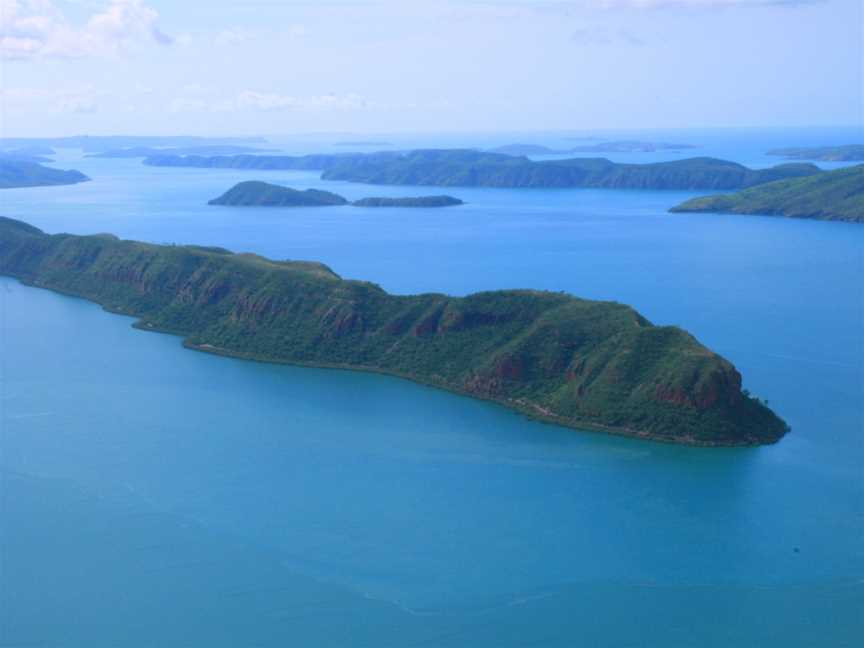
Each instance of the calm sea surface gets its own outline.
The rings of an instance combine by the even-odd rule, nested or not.
[[[149,241],[217,245],[274,257],[323,261],[344,277],[372,280],[397,293],[531,287],[629,303],[655,323],[681,325],[738,366],[749,390],[767,400],[794,428],[778,445],[748,449],[698,449],[625,439],[537,423],[493,405],[378,375],[258,364],[185,351],[177,337],[134,331],[129,318],[107,314],[94,304],[0,279],[0,646],[175,647],[312,646],[469,648],[607,646],[854,646],[864,632],[864,228],[847,224],[721,215],[673,215],[665,211],[695,192],[447,189],[468,204],[444,210],[331,208],[233,209],[205,205],[237,181],[251,179],[332,190],[351,198],[441,193],[437,190],[324,182],[314,173],[148,168],[136,160],[81,159],[80,151],[60,151],[58,166],[82,169],[94,181],[73,187],[8,190],[0,194],[0,212],[53,232],[108,233]],[[772,146],[855,142],[852,131],[656,133],[652,138],[705,145],[698,152],[761,166],[779,162],[763,153]],[[497,138],[402,138],[394,146],[492,145],[521,140],[563,146],[567,141],[537,134]],[[340,150],[325,142],[283,141],[290,152]],[[613,155],[621,161],[673,159],[687,153]]]

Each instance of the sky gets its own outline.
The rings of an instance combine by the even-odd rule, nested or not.
[[[746,127],[841,126],[864,124],[864,0],[72,0],[0,0],[0,136],[56,136],[86,133],[236,135],[332,132],[365,133]]]

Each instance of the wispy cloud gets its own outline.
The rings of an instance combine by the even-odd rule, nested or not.
[[[784,7],[790,7],[824,3],[827,0],[585,0],[582,4],[598,6],[604,8],[623,8],[650,9],[675,8],[714,8],[731,7],[746,8],[771,6]]]
[[[380,107],[355,93],[339,94],[335,93],[306,97],[300,97],[247,90],[240,93],[236,102],[238,108],[270,111],[275,110],[305,109],[326,110],[354,110]]]
[[[118,54],[132,44],[148,42],[163,46],[172,44],[175,40],[158,28],[159,13],[142,0],[110,0],[81,24],[72,24],[53,0],[0,0],[0,58],[18,60],[55,57],[62,58],[77,58]]]
[[[820,4],[824,4],[828,0],[483,0],[467,3],[456,0],[452,6],[492,7],[511,10],[526,9],[543,12],[570,12],[575,10],[634,9],[650,10],[669,9],[716,9],[720,8],[797,7]]]
[[[38,112],[89,114],[97,112],[99,108],[99,99],[108,95],[97,91],[91,85],[83,85],[50,90],[28,87],[16,87],[0,89],[0,99],[14,109],[25,109]]]
[[[200,85],[193,84],[184,88],[178,97],[171,101],[169,108],[172,112],[240,112],[321,111],[355,111],[391,109],[395,106],[369,100],[357,93],[330,93],[318,95],[300,96],[254,90],[244,90],[232,96],[226,97]],[[410,106],[402,105],[398,108],[405,108]]]

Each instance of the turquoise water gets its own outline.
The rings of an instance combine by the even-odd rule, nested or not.
[[[216,208],[203,205],[238,180],[254,178],[337,191],[349,197],[429,193],[428,189],[324,183],[311,173],[153,169],[131,160],[79,160],[77,152],[63,152],[63,160],[95,178],[80,186],[5,191],[1,211],[53,232],[108,232],[158,242],[194,242],[327,263],[343,276],[373,280],[395,293],[437,290],[460,294],[488,288],[537,287],[629,303],[657,323],[682,325],[740,367],[747,386],[784,416],[794,431],[776,446],[752,449],[693,449],[586,433],[540,424],[493,405],[382,376],[248,363],[183,350],[175,337],[141,332],[95,305],[0,279],[0,404],[0,646],[545,646],[852,646],[864,634],[864,292],[864,231],[858,226],[757,217],[667,214],[666,208],[695,194],[684,192],[447,189],[469,204],[440,211],[341,208],[274,210]],[[706,139],[706,150],[755,164],[769,134]]]

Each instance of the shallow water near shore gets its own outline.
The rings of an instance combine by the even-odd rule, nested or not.
[[[134,160],[81,159],[65,151],[62,165],[84,170],[94,181],[72,187],[13,190],[0,194],[1,212],[53,232],[107,232],[148,241],[215,245],[282,258],[320,260],[345,277],[373,280],[392,292],[465,292],[510,287],[542,288],[628,303],[657,324],[678,324],[736,364],[750,388],[788,421],[793,431],[775,446],[727,449],[689,448],[570,430],[529,420],[500,407],[381,375],[244,362],[181,349],[180,338],[131,329],[131,319],[106,313],[94,304],[0,279],[0,423],[0,645],[93,646],[281,645],[372,646],[853,646],[864,632],[864,485],[860,474],[864,459],[864,228],[846,224],[753,217],[665,213],[694,192],[446,189],[467,205],[439,210],[328,208],[282,210],[210,208],[205,203],[241,179],[257,179],[334,191],[350,197],[439,193],[428,188],[380,187],[324,182],[312,173],[149,168]],[[741,162],[751,159],[752,141],[741,139]]]

